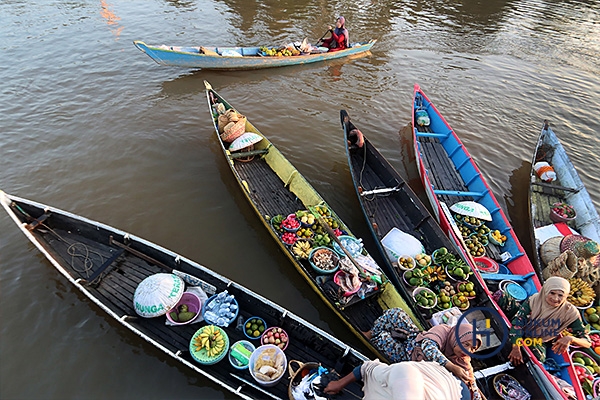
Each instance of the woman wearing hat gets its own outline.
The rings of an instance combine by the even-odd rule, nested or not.
[[[328,47],[330,52],[342,50],[350,47],[349,44],[349,40],[348,31],[345,27],[345,18],[341,16],[337,18],[335,30],[330,26],[328,27],[328,31],[332,35],[326,39],[321,39],[320,41],[324,47]]]
[[[509,333],[509,337],[512,348],[508,358],[515,365],[521,364],[523,360],[521,349],[524,339],[541,339],[542,344],[534,343],[528,346],[541,363],[546,361],[546,345],[551,342],[551,350],[558,354],[565,352],[571,344],[586,348],[591,347],[591,341],[588,335],[589,329],[583,323],[579,312],[576,307],[566,300],[571,290],[569,281],[561,277],[554,276],[547,279],[543,285],[541,291],[533,295],[523,302],[512,321],[512,326]],[[571,335],[565,335],[561,332],[567,329],[571,330]]]

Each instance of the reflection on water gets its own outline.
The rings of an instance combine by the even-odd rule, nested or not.
[[[112,10],[112,5],[108,4],[105,0],[101,0],[101,8],[100,15],[105,19],[107,24],[111,27],[111,32],[118,38],[120,34],[124,27],[118,26],[120,19]]]

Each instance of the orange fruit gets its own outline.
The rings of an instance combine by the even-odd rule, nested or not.
[[[598,346],[594,348],[595,353],[600,355],[600,346]]]

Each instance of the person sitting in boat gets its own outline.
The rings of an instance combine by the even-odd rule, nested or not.
[[[440,399],[459,400],[471,400],[471,393],[467,386],[448,371],[437,363],[424,361],[417,362],[407,361],[389,365],[382,363],[378,360],[364,362],[347,375],[338,380],[329,382],[323,391],[327,394],[337,394],[350,383],[362,380],[363,386],[364,399],[375,400],[401,399],[420,400],[436,400]]]
[[[528,346],[541,363],[546,361],[546,345],[551,342],[551,350],[558,354],[564,353],[572,345],[587,348],[591,347],[591,341],[588,335],[589,329],[584,326],[577,308],[567,300],[570,290],[570,284],[568,280],[554,275],[545,281],[540,292],[536,293],[522,303],[511,322],[512,326],[509,332],[509,340],[513,348],[508,357],[511,363],[515,365],[523,363],[523,358],[521,348],[524,339],[541,339],[541,344],[535,343]],[[562,335],[567,328],[571,331],[572,335]]]
[[[437,325],[426,331],[421,332],[405,311],[399,308],[393,308],[385,311],[375,322],[371,330],[364,333],[371,343],[385,355],[391,363],[406,361],[432,361],[442,366],[461,380],[465,382],[472,388],[476,388],[473,370],[470,362],[471,358],[465,351],[472,353],[478,349],[483,342],[477,334],[474,342],[471,324],[463,324],[451,326],[446,324]],[[457,340],[458,336],[461,346]]]
[[[362,148],[364,144],[364,137],[361,131],[355,128],[348,133],[348,145],[351,150]]]
[[[349,48],[349,38],[348,31],[345,27],[345,18],[341,16],[337,18],[335,30],[330,26],[328,27],[328,31],[331,34],[329,38],[320,40],[322,46],[327,47],[330,52],[342,50]]]

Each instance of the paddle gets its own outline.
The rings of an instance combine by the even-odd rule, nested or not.
[[[328,29],[316,43],[317,46],[330,31],[330,29]]]
[[[323,218],[320,213],[311,206],[307,207],[315,217],[320,224],[328,233],[344,252],[348,258],[354,265],[358,269],[360,277],[373,281],[379,284],[383,284],[381,280],[378,276],[374,275],[367,275],[364,268],[359,264],[341,242],[331,227],[327,223]]]

